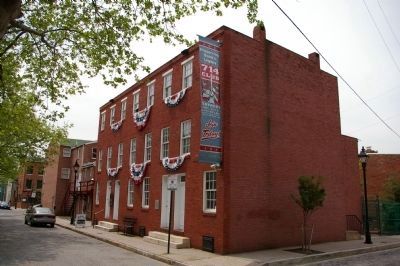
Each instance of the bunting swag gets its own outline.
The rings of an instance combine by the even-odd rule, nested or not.
[[[108,168],[107,170],[107,174],[109,177],[113,177],[113,178],[117,176],[120,168]]]
[[[146,167],[149,162],[145,162],[141,164],[137,164],[133,163],[131,166],[131,170],[130,168],[131,174],[132,179],[133,177],[134,182],[136,185],[140,185],[141,184],[143,179],[142,179],[145,173]]]
[[[177,93],[173,95],[169,96],[164,99],[164,103],[169,107],[173,107],[177,106],[184,97],[187,89],[189,88],[184,88],[186,89],[183,89]]]
[[[190,156],[190,153],[186,153],[182,155],[177,157],[169,158],[167,157],[162,159],[162,164],[164,168],[171,171],[175,171],[180,168],[180,167],[183,163],[186,157]]]
[[[151,105],[150,107],[147,107],[140,111],[134,113],[134,121],[137,126],[139,129],[143,129],[144,128],[149,117],[150,112],[151,108]]]
[[[122,125],[122,120],[117,122],[116,122],[111,125],[111,128],[113,132],[115,132],[119,130],[119,129]]]

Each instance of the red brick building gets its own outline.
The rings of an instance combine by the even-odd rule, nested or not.
[[[101,107],[99,120],[96,207],[99,219],[121,224],[125,216],[137,217],[137,226],[146,226],[146,231],[165,231],[168,225],[169,195],[166,178],[178,175],[173,214],[173,233],[189,237],[193,248],[202,248],[204,236],[214,240],[215,253],[229,253],[299,244],[302,212],[290,197],[297,193],[298,177],[302,175],[319,175],[325,177],[323,184],[327,193],[323,208],[315,213],[312,221],[316,226],[312,242],[345,240],[346,214],[360,215],[360,190],[358,176],[357,140],[353,138],[341,135],[337,78],[320,69],[318,54],[312,53],[308,59],[267,40],[263,28],[254,28],[253,39],[226,27],[222,27],[207,36],[220,44],[216,58],[200,57],[199,44],[195,44]],[[219,84],[215,100],[220,106],[221,123],[207,124],[208,129],[203,130],[202,114],[204,91],[200,92],[204,85],[203,78],[212,75],[211,81]],[[222,157],[219,163],[202,163],[201,152],[208,151],[218,155],[220,147],[203,148],[203,138],[218,138],[222,138]],[[209,73],[204,64],[200,66],[200,60],[213,60],[219,58],[219,65]],[[222,135],[212,129],[222,128]]]
[[[43,162],[28,162],[24,167],[22,173],[18,177],[17,194],[13,195],[13,199],[15,205],[15,202],[18,208],[26,208],[31,205],[40,204],[41,202],[43,183],[43,179],[45,163]]]

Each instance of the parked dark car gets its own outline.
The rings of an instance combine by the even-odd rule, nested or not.
[[[10,210],[11,209],[8,203],[4,201],[0,201],[0,209],[5,209]]]
[[[54,227],[54,226],[56,219],[54,212],[51,208],[41,207],[40,205],[36,205],[38,206],[29,207],[26,212],[25,217],[25,224],[29,224],[30,226],[39,225],[50,225],[50,227]]]

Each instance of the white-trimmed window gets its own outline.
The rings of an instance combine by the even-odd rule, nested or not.
[[[145,135],[145,142],[144,157],[144,162],[151,161],[151,151],[152,141],[152,137],[151,133],[149,133]]]
[[[203,211],[206,212],[216,212],[216,201],[217,197],[216,176],[217,176],[215,171],[210,171],[208,172],[204,172],[203,193]]]
[[[71,148],[67,147],[68,148],[63,148],[63,157],[71,157]]]
[[[134,139],[131,139],[130,144],[130,165],[133,165],[131,164],[136,163],[136,138],[132,138]]]
[[[98,205],[99,205],[99,196],[100,192],[99,188],[99,184],[97,181],[96,185],[96,189],[95,204]]]
[[[118,148],[118,156],[117,165],[118,169],[120,167],[122,167],[123,161],[123,143],[119,143]]]
[[[97,168],[98,172],[101,172],[102,164],[102,156],[103,158],[102,154],[102,150],[99,150],[98,155],[98,163]]]
[[[112,151],[112,147],[108,147],[107,154],[107,169],[111,168]]]
[[[133,93],[133,113],[135,113],[139,111],[139,96],[140,90],[139,90]]]
[[[162,159],[168,157],[169,157],[169,128],[167,127],[168,128],[163,128],[161,131],[161,143],[160,158]]]
[[[155,84],[155,80],[151,81],[151,82],[147,84],[147,107],[149,107],[153,105],[154,103],[154,94]]]
[[[172,90],[172,69],[167,72],[163,74],[163,82],[164,80],[163,87],[163,99],[165,99],[167,97],[171,96]]]
[[[80,156],[80,148],[77,148],[77,157],[79,160]]]
[[[127,98],[123,98],[125,99],[121,100],[121,120],[124,120],[126,117],[127,101]]]
[[[106,113],[106,111],[103,111],[100,115],[100,130],[103,131],[105,127]]]
[[[115,105],[111,107],[110,108],[110,125],[112,125],[115,121]]]
[[[142,187],[142,208],[149,208],[150,196],[150,179],[149,177],[145,177],[143,180]]]
[[[70,168],[62,168],[61,171],[61,179],[69,179],[70,177]]]
[[[128,185],[127,202],[127,206],[129,207],[133,207],[134,199],[134,180],[131,178],[129,178]]]
[[[191,132],[191,120],[186,120],[181,123],[181,140],[180,147],[181,155],[190,152],[190,148]]]
[[[182,74],[183,72],[182,79],[182,87],[183,89],[188,88],[192,86],[192,80],[193,66],[192,61],[193,63],[193,57],[190,58],[182,63]]]

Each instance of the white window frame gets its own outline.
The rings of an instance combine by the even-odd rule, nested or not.
[[[127,206],[129,207],[133,207],[134,203],[134,186],[135,188],[134,180],[131,178],[129,178],[128,183],[127,200]]]
[[[99,150],[98,153],[98,163],[97,168],[98,172],[101,172],[102,164],[102,156],[103,158],[102,154],[102,150]]]
[[[104,112],[101,112],[100,117],[100,130],[103,131],[105,127],[106,113],[106,111],[102,111]]]
[[[153,106],[154,105],[155,89],[155,79],[147,84],[147,107]]]
[[[151,132],[145,135],[145,139],[144,156],[144,162],[148,162],[151,161],[151,154],[152,138]]]
[[[140,90],[138,90],[133,93],[133,113],[139,112],[140,108],[139,110],[140,107],[139,103],[140,99]]]
[[[114,122],[115,124],[115,113],[116,109],[115,108],[116,106],[114,105],[110,107],[110,124],[111,126]]]
[[[126,117],[127,103],[127,99],[125,96],[125,98],[121,100],[121,121],[125,119]]]
[[[122,167],[123,161],[123,143],[119,143],[118,146],[118,152],[117,167],[118,168]]]
[[[79,159],[81,154],[80,153],[80,148],[77,148],[77,158]]]
[[[100,193],[99,184],[97,181],[96,185],[96,189],[95,202],[96,205],[99,205],[99,195]]]
[[[145,177],[143,178],[142,187],[142,208],[148,209],[149,208],[150,200],[150,179],[149,177]]]
[[[136,138],[132,138],[130,142],[130,165],[133,165],[131,164],[136,163],[136,153],[137,147]]]
[[[182,67],[182,89],[190,88],[192,86],[193,76],[193,60],[194,56],[191,57],[181,63]]]
[[[161,137],[160,154],[160,159],[165,159],[163,158],[169,157],[169,131],[170,133],[169,127],[167,127],[161,129]]]
[[[164,73],[163,76],[163,99],[165,99],[167,97],[171,96],[172,92],[172,69],[170,69],[170,70]]]
[[[63,148],[63,157],[69,157],[67,158],[71,157],[71,148],[70,147],[67,147]]]
[[[191,121],[190,119],[181,122],[181,126],[180,143],[180,155],[182,155],[186,153],[190,153],[191,132]],[[189,124],[189,133],[188,135],[184,135],[185,131],[184,129],[187,124]],[[187,141],[188,143],[188,144],[186,143]]]
[[[107,169],[111,168],[112,152],[112,147],[110,147],[112,146],[108,147],[107,152]]]
[[[70,175],[71,169],[69,168],[61,168],[61,179],[70,179]]]
[[[217,172],[215,171],[205,171],[203,175],[203,212],[210,213],[216,213],[217,195]],[[214,187],[208,188],[207,187],[208,182],[214,182]],[[208,203],[212,204],[212,201],[214,201],[214,208],[210,208],[208,207]],[[211,177],[215,178],[213,179],[215,180],[210,180]],[[212,174],[214,176],[209,176]]]

